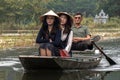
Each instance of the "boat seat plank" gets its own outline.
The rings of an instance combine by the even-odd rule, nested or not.
[[[94,54],[94,50],[95,52],[94,48],[93,50],[87,50],[89,49],[83,51],[77,50],[72,50],[72,53],[75,54],[82,54],[80,53],[87,54]]]

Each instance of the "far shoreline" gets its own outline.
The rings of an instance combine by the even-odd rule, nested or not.
[[[32,47],[36,46],[36,43],[35,42],[38,31],[39,30],[16,30],[16,33],[12,32],[8,32],[11,30],[8,31],[0,34],[0,49],[14,48],[19,47]],[[114,39],[118,39],[120,38],[119,34],[120,36],[119,28],[117,29],[91,29],[90,27],[90,30],[92,37],[98,35],[101,37],[101,38],[99,42],[101,41]]]
[[[29,40],[30,41],[30,43],[25,44],[26,43],[26,41],[22,43],[24,45],[12,45],[17,43],[12,43],[11,45],[13,46],[10,46],[10,44],[9,45],[7,45],[6,46],[4,45],[4,47],[3,46],[0,46],[0,50],[9,50],[9,49],[15,49],[16,48],[17,49],[17,48],[37,48],[39,46],[36,44],[35,41],[32,40],[33,39]],[[115,39],[120,39],[120,37],[117,36],[117,37],[106,36],[104,37],[104,36],[100,36],[101,38],[100,41],[97,42],[102,42],[107,40],[108,41],[108,40],[115,40]],[[29,45],[26,45],[29,44]],[[35,39],[34,39],[35,40]],[[0,43],[1,44],[1,43]]]

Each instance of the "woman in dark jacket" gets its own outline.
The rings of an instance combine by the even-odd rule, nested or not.
[[[58,49],[61,39],[61,35],[60,22],[59,17],[56,13],[51,10],[50,11],[46,13],[42,16],[41,15],[41,20],[43,23],[41,28],[38,34],[36,39],[36,43],[39,43],[40,44],[39,51],[41,56],[59,56],[59,53],[57,47]]]

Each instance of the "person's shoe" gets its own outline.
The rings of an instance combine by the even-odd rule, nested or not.
[[[102,38],[98,35],[95,36],[90,40],[96,42],[100,40]]]

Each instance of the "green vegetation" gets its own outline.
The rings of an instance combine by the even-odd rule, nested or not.
[[[116,37],[120,35],[120,31],[119,33],[120,27],[120,5],[119,7],[120,1],[118,0],[0,0],[0,48],[18,47],[29,46],[34,46],[37,33],[40,27],[41,23],[39,19],[42,14],[51,9],[55,11],[56,12],[65,11],[71,14],[72,16],[75,12],[79,12],[83,13],[84,17],[83,24],[89,26],[90,30],[92,33],[92,35],[96,35],[98,34],[102,36],[103,37]],[[95,15],[99,13],[101,10],[102,8],[109,16],[110,17],[107,23],[105,24],[95,24],[93,20]],[[12,34],[13,35],[8,35],[8,34]],[[5,34],[5,35],[2,34],[6,33]]]
[[[112,29],[119,28],[120,28],[120,18],[118,17],[111,17],[107,22],[106,24],[102,24],[98,23],[100,24],[94,23],[93,18],[86,18],[84,19],[82,24],[84,24],[90,27],[90,28],[99,29],[110,29],[114,28]]]
[[[102,9],[111,17],[116,17],[118,18],[113,18],[114,21],[120,17],[120,5],[119,7],[120,1],[118,0],[85,0],[0,0],[0,30],[21,30],[30,29],[35,30],[39,29],[38,25],[40,25],[39,16],[46,12],[47,11],[51,9],[57,12],[64,11],[69,12],[72,16],[75,12],[79,12],[78,11],[83,13],[85,17],[93,17]],[[91,23],[92,19],[89,20],[91,21],[86,22],[86,24]],[[111,23],[114,27],[115,23],[114,24],[114,25]]]
[[[96,0],[99,2],[97,2],[99,10],[100,9],[104,9],[104,10],[107,14],[108,12],[110,17],[113,16],[119,16],[120,18],[120,8],[119,4],[120,6],[120,1],[118,0]]]

